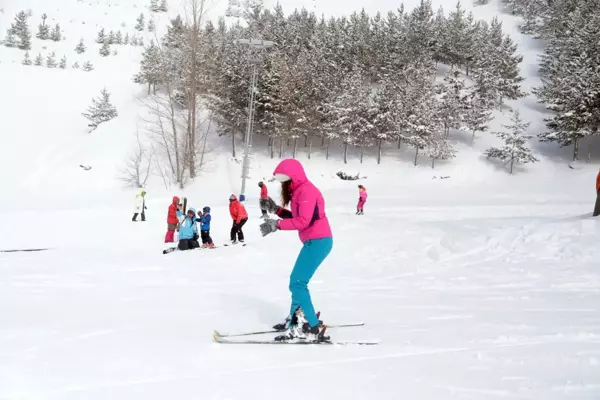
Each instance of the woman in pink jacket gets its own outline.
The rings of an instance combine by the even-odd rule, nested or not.
[[[359,191],[359,198],[357,206],[357,210],[356,215],[361,215],[365,214],[363,209],[367,199],[367,193],[366,188],[362,185],[358,185]]]
[[[313,306],[308,288],[308,283],[320,265],[331,251],[333,243],[332,232],[325,211],[325,203],[321,192],[308,180],[301,163],[294,159],[286,159],[281,162],[274,171],[274,176],[281,184],[281,192],[283,207],[278,206],[271,198],[261,199],[261,209],[278,215],[281,220],[267,219],[260,227],[263,236],[279,230],[296,230],[303,245],[290,276],[289,288],[291,292],[291,306],[289,315],[284,323],[275,325],[273,329],[286,330],[284,335],[278,336],[276,340],[306,339],[311,340],[327,340],[320,328],[320,322]],[[290,209],[283,208],[289,205]]]

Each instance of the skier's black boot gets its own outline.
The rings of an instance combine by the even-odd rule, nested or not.
[[[271,328],[278,331],[283,331],[287,330],[290,326],[291,325],[295,325],[299,324],[297,319],[296,314],[294,314],[291,320],[291,324],[290,322],[290,318],[288,315],[283,323],[276,324]],[[319,319],[319,323],[318,321],[319,326],[323,326],[323,321]],[[321,317],[320,316],[320,312],[321,311],[317,312],[317,318]]]

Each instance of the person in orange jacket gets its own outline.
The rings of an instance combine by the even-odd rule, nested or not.
[[[180,200],[178,196],[174,196],[170,205],[168,209],[168,214],[167,219],[168,229],[165,238],[165,243],[169,243],[174,242],[174,235],[175,231],[178,227],[179,223],[179,215],[181,215],[179,202]]]
[[[244,242],[244,235],[242,229],[243,225],[247,222],[248,218],[248,214],[245,208],[233,193],[229,198],[229,208],[230,214],[233,220],[233,224],[230,233],[230,237],[232,244],[236,244],[238,241],[242,243]],[[237,242],[236,239],[236,233],[237,235]]]
[[[597,195],[593,214],[594,217],[600,215],[600,171],[599,171],[597,176],[596,183],[596,191]]]

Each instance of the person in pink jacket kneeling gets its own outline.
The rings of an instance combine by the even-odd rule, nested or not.
[[[356,215],[363,215],[364,213],[364,206],[366,202],[367,198],[367,193],[366,188],[362,185],[358,185],[359,191],[359,198],[357,206],[357,210]]]
[[[308,179],[300,162],[294,159],[286,159],[281,162],[274,171],[274,176],[281,184],[281,192],[283,207],[279,206],[270,198],[260,200],[261,209],[277,215],[282,219],[277,220],[268,218],[260,225],[261,233],[265,236],[278,230],[296,230],[303,245],[290,276],[289,288],[291,292],[291,304],[290,313],[284,323],[275,325],[273,329],[285,331],[283,335],[276,337],[277,341],[301,339],[317,341],[328,340],[313,306],[308,288],[308,284],[317,269],[332,250],[333,243],[332,232],[325,211],[325,203],[322,194]],[[290,210],[286,208],[289,204]]]

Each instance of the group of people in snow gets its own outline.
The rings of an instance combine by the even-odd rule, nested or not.
[[[210,248],[214,247],[214,243],[210,235],[211,215],[209,206],[203,207],[202,211],[196,212],[195,208],[190,207],[187,211],[183,211],[183,204],[180,203],[179,197],[174,196],[168,210],[167,221],[167,232],[165,238],[165,243],[170,243],[175,241],[175,232],[178,231],[178,246],[179,250],[190,250],[200,247],[199,238],[202,242],[202,247]],[[198,223],[200,226],[200,232],[198,232]]]

